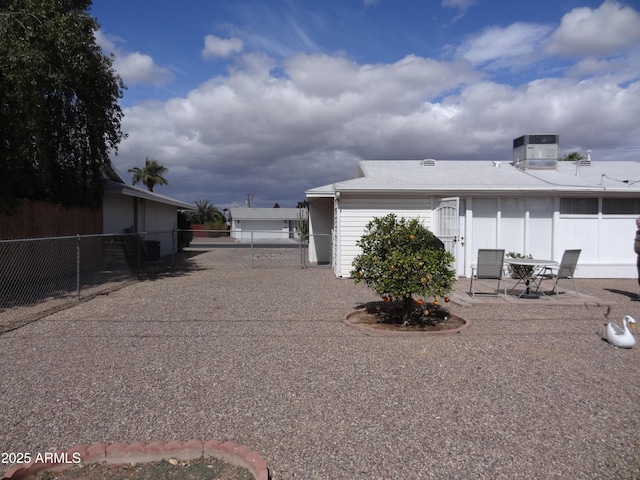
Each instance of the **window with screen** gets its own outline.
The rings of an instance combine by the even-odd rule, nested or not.
[[[598,198],[560,198],[560,214],[577,215],[598,215]]]
[[[603,214],[608,215],[628,215],[626,214],[640,215],[640,198],[604,198],[602,206]]]

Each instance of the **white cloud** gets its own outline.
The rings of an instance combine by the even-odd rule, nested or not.
[[[469,38],[457,50],[458,55],[476,65],[480,65],[492,63],[496,66],[502,67],[519,63],[529,63],[532,59],[540,56],[540,46],[551,30],[550,26],[530,23],[515,23],[505,27],[490,27],[483,31],[480,35]]]
[[[599,56],[617,54],[633,48],[637,48],[640,41],[640,14],[632,8],[613,1],[607,1],[598,8],[594,10],[587,7],[576,8],[563,17],[559,28],[554,32],[547,49],[550,54],[571,56],[578,55],[588,55]]]
[[[114,67],[127,86],[132,86],[138,84],[148,84],[158,86],[164,85],[173,79],[173,73],[168,69],[157,65],[151,56],[138,52],[129,52],[119,47],[118,44],[122,43],[122,39],[105,34],[101,29],[95,32],[96,43],[106,52],[113,54],[115,58],[114,63]]]
[[[455,8],[462,10],[464,10],[468,9],[471,5],[475,4],[476,0],[443,0],[442,2],[442,6],[446,7]]]
[[[638,78],[640,74],[640,49],[639,51],[628,54],[630,55],[601,59],[594,57],[585,57],[577,62],[570,68],[566,72],[567,76],[582,78],[593,76],[606,76],[611,81],[619,84],[631,81]]]
[[[137,84],[152,84],[157,86],[161,86],[165,84],[173,78],[173,74],[170,70],[158,66],[149,55],[134,52],[122,55],[116,55],[114,63],[114,67],[123,79],[126,85],[131,86]]]
[[[116,43],[123,41],[117,37],[111,36],[106,35],[101,29],[97,29],[94,33],[97,45],[101,47],[103,51],[108,52],[106,53],[111,53],[115,52],[116,48]]]
[[[242,201],[246,192],[261,192],[254,204],[269,207],[277,200],[282,206],[294,206],[307,188],[352,178],[357,158],[453,158],[510,159],[511,139],[528,132],[547,131],[560,133],[563,144],[582,145],[593,150],[593,159],[636,159],[633,152],[624,152],[619,146],[635,145],[640,137],[640,81],[623,86],[602,75],[577,81],[570,78],[541,79],[516,87],[484,80],[480,74],[458,63],[411,56],[390,64],[362,65],[340,56],[299,54],[278,65],[266,55],[243,55],[228,74],[210,79],[185,96],[160,103],[141,104],[125,110],[124,128],[129,134],[114,161],[122,172],[141,162],[148,154],[170,167],[170,186],[161,192],[189,201],[205,197],[220,206]]]
[[[219,58],[223,58],[231,56],[233,54],[242,52],[244,47],[242,40],[235,38],[224,39],[214,35],[207,35],[205,38],[205,44],[203,50],[201,51],[201,55],[204,59]]]

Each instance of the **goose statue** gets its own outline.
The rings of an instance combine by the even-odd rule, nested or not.
[[[636,341],[632,333],[629,328],[635,328],[636,320],[632,317],[626,314],[623,319],[623,327],[621,328],[613,322],[607,323],[607,340],[613,345],[620,348],[630,348],[635,345]]]

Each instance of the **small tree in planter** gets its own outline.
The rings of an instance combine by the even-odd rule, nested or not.
[[[401,313],[405,323],[412,323],[413,295],[436,299],[446,296],[452,289],[455,279],[455,271],[450,267],[455,258],[443,248],[442,242],[416,219],[408,220],[404,218],[398,219],[393,213],[383,217],[374,218],[367,226],[364,234],[357,243],[363,252],[354,259],[351,274],[356,283],[363,282],[384,298],[393,298],[401,300]]]

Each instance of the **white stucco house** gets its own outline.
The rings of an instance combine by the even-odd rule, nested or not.
[[[230,237],[240,240],[250,240],[252,237],[254,240],[277,239],[297,239],[296,222],[301,214],[303,218],[307,218],[307,209],[289,208],[251,208],[244,207],[230,209],[231,220]]]
[[[124,180],[116,170],[112,168],[106,170],[104,175],[105,179],[102,213],[103,219],[103,233],[119,234],[126,233],[146,233],[145,240],[150,241],[160,242],[160,256],[169,255],[177,251],[177,244],[175,236],[175,231],[177,227],[177,210],[195,210],[195,206],[188,203],[126,184]]]
[[[507,251],[559,261],[565,249],[582,249],[575,276],[586,278],[635,278],[637,274],[633,241],[635,233],[635,219],[640,216],[640,162],[592,161],[588,158],[578,162],[558,161],[557,135],[530,135],[514,140],[514,161],[397,160],[359,162],[355,178],[311,189],[305,192],[309,202],[310,262],[330,262],[337,277],[349,276],[353,259],[360,251],[355,244],[372,218],[394,213],[400,217],[417,217],[442,240],[455,257],[458,276],[469,276],[479,248],[503,248]]]

